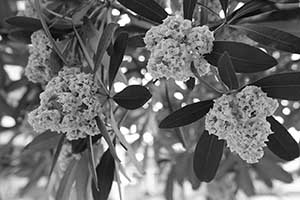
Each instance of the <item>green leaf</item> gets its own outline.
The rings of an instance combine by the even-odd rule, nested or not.
[[[268,69],[276,65],[277,63],[276,59],[269,55],[263,51],[257,48],[243,43],[228,41],[214,41],[213,49],[211,53],[206,55],[205,57],[211,65],[218,66],[218,61],[224,52],[227,51],[231,59],[233,65],[236,72],[241,73],[250,73],[263,71]]]
[[[77,153],[81,153],[87,149],[87,139],[85,138],[83,139],[73,140],[71,141],[72,149],[72,153],[79,154]],[[96,134],[98,135],[92,136],[92,140],[93,144],[97,142],[100,138],[101,140],[102,135],[100,134]]]
[[[53,149],[56,147],[60,139],[61,135],[58,135],[57,133],[49,131],[47,131],[37,136],[28,144],[24,147],[24,151],[41,151]]]
[[[115,167],[115,163],[114,159],[109,150],[107,150],[103,155],[101,159],[99,164],[96,169],[99,182],[98,187],[101,190],[97,191],[95,185],[96,184],[92,184],[92,193],[95,200],[107,200],[111,189],[114,178]]]
[[[31,44],[31,36],[33,32],[28,30],[17,29],[15,30],[11,30],[8,35],[9,39],[15,41],[27,44]]]
[[[247,196],[252,196],[256,193],[255,192],[254,186],[249,173],[249,170],[246,164],[242,163],[240,163],[239,169],[236,176],[236,181],[238,186],[244,191]]]
[[[251,84],[254,85],[259,86],[265,92],[266,92],[269,97],[282,99],[293,100],[300,100],[300,72],[293,72],[289,73],[284,73],[271,75],[263,78]]]
[[[139,35],[135,35],[128,38],[128,46],[136,48],[141,47],[145,47],[146,44],[145,43],[143,39],[145,36],[145,34],[137,34]]]
[[[49,174],[48,177],[49,175],[49,181],[51,176],[52,174],[52,173],[56,164],[60,153],[65,140],[65,136],[64,134],[60,136],[58,143],[56,147],[56,148],[53,158]]]
[[[168,15],[166,11],[158,4],[153,0],[118,0],[119,2],[127,8],[144,17],[148,19],[158,23],[162,23],[162,20],[166,18]]]
[[[175,174],[175,170],[174,166],[173,166],[168,174],[167,179],[165,184],[164,195],[165,199],[168,200],[173,200],[174,198],[174,188]]]
[[[193,15],[194,11],[197,1],[198,0],[183,0],[183,5],[184,19],[187,19],[192,20]]]
[[[230,26],[237,29],[245,31],[248,37],[263,45],[280,50],[289,52],[294,53],[300,53],[300,38],[290,33],[285,32],[277,29],[261,25],[253,24],[244,24],[240,25],[234,25]]]
[[[228,5],[228,0],[219,0],[223,10],[226,16]]]
[[[193,164],[195,174],[198,178],[200,181],[209,182],[215,177],[218,168],[223,154],[224,142],[224,140],[218,140],[217,136],[213,135],[209,135],[208,131],[204,131],[198,142],[194,153]]]
[[[271,188],[273,187],[273,183],[271,177],[270,177],[265,173],[267,169],[261,166],[263,165],[259,164],[265,159],[262,159],[259,163],[255,164],[252,165],[257,175],[257,178],[263,181],[267,186]]]
[[[225,51],[219,59],[218,64],[218,68],[221,80],[227,85],[230,90],[239,88],[239,85],[237,77],[235,73],[234,68],[229,55],[227,51]]]
[[[79,24],[80,22],[87,13],[92,6],[94,4],[90,3],[87,3],[84,5],[76,12],[72,15],[72,22],[75,24]]]
[[[81,155],[81,158],[78,163],[78,166],[75,173],[76,174],[75,181],[76,195],[77,193],[78,200],[83,200],[88,198],[88,193],[87,186],[89,185],[89,181],[90,173],[88,167],[88,161],[87,154],[85,153]]]
[[[124,108],[132,110],[132,109],[136,109],[144,105],[152,96],[151,94],[146,87],[139,85],[130,85],[120,92],[116,94],[113,96],[113,100],[119,105]]]
[[[206,100],[208,101],[203,101],[191,104],[179,109],[168,116],[159,124],[159,128],[173,128],[187,125],[192,123],[204,117],[213,105],[213,101],[211,100]]]
[[[7,23],[14,26],[27,30],[29,30],[33,32],[43,28],[41,23],[39,19],[29,17],[19,16],[12,16],[14,17],[10,17],[5,20],[6,22]]]
[[[111,88],[112,85],[123,59],[124,54],[127,46],[128,37],[128,33],[126,32],[121,32],[118,36],[113,46],[113,52],[111,56],[109,67],[109,87]]]
[[[187,87],[189,90],[193,90],[195,86],[195,78],[191,77],[190,77],[185,83]]]
[[[119,26],[118,24],[114,23],[109,23],[105,28],[97,46],[97,49],[95,57],[94,56],[95,66],[94,72],[95,74],[98,69],[100,67],[103,56],[106,50],[110,44],[115,31]]]
[[[266,143],[269,149],[276,155],[282,159],[287,161],[291,161],[299,157],[299,147],[297,143],[285,128],[284,126],[280,124],[277,120],[272,117],[267,117],[267,121],[271,124],[271,129],[274,133],[270,135],[269,134],[268,140],[270,141],[266,142]]]
[[[92,173],[93,181],[95,185],[97,190],[99,190],[98,185],[98,179],[96,170],[95,159],[94,152],[92,144],[92,137],[90,136],[88,136],[87,140],[88,152],[88,156],[89,166],[91,169]]]
[[[56,200],[67,200],[69,199],[72,186],[75,180],[76,170],[77,172],[78,161],[76,160],[72,160],[69,164],[64,174],[64,175],[59,184],[59,187],[56,194]]]

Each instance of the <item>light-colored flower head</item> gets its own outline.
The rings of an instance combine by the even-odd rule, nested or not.
[[[250,163],[258,162],[258,159],[262,158],[263,154],[263,147],[266,146],[265,142],[268,141],[268,136],[272,133],[269,122],[267,122],[266,117],[274,114],[278,106],[278,101],[268,97],[259,87],[253,86],[248,86],[236,94],[224,95],[217,99],[216,99],[213,107],[206,116],[205,126],[209,133],[218,136],[218,138],[226,140],[228,146],[232,152],[238,153],[240,157]]]
[[[39,107],[30,113],[28,119],[29,122],[33,127],[35,131],[42,132],[49,129],[50,130],[66,134],[66,138],[69,140],[75,140],[80,138],[84,138],[88,135],[94,136],[92,135],[100,134],[94,118],[102,113],[101,105],[97,95],[98,88],[93,80],[93,75],[80,72],[79,68],[69,68],[65,67],[62,71],[59,72],[58,76],[53,78],[47,85],[44,92],[40,94],[41,103]]]
[[[49,65],[50,65],[50,58],[52,51],[52,46],[48,38],[45,34],[43,30],[41,30],[34,32],[31,36],[31,38],[32,46],[29,46],[29,50],[30,56],[29,56],[27,65],[25,69],[25,74],[29,80],[35,83],[46,83],[52,78],[53,74],[53,73]]]
[[[160,78],[164,77],[168,78],[172,78],[180,81],[184,81],[194,76],[191,70],[191,62],[196,62],[195,67],[200,76],[204,75],[209,72],[210,66],[204,58],[203,55],[211,52],[214,38],[212,33],[207,26],[193,27],[191,21],[184,19],[178,15],[170,16],[165,19],[161,25],[152,27],[146,34],[144,40],[146,47],[151,53],[147,66],[148,70],[154,78]]]

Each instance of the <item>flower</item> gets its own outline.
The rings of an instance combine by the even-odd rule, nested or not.
[[[210,66],[205,59],[203,55],[211,52],[214,38],[213,32],[209,31],[207,26],[192,27],[191,21],[184,19],[178,15],[170,16],[165,19],[161,25],[152,27],[146,34],[144,40],[146,47],[151,53],[147,66],[147,69],[154,78],[163,78],[161,77],[172,78],[179,81],[183,81],[195,76],[191,70],[191,62],[196,63],[195,67],[200,76],[202,76],[209,72]]]
[[[247,86],[241,91],[235,94],[221,96],[220,98],[216,99],[213,107],[206,116],[205,126],[209,133],[218,136],[218,138],[226,140],[227,145],[232,152],[238,153],[241,158],[249,163],[256,163],[263,155],[263,147],[266,146],[265,142],[268,141],[268,136],[273,133],[270,128],[269,122],[267,122],[266,117],[273,115],[278,107],[278,101],[270,98],[258,87],[254,86]]]
[[[102,111],[101,105],[97,95],[98,88],[93,79],[93,75],[80,72],[79,68],[70,68],[64,67],[62,71],[47,84],[44,92],[40,94],[40,100],[41,98],[40,106],[36,109],[29,113],[28,120],[33,127],[35,131],[40,132],[47,130],[55,131],[59,133],[65,133],[68,140],[75,140],[80,138],[84,138],[88,135],[92,136],[100,133],[94,119],[97,116],[101,115]]]
[[[48,38],[45,34],[43,30],[41,30],[34,32],[31,36],[31,38],[32,46],[29,46],[29,50],[30,56],[29,56],[27,65],[25,69],[25,74],[29,80],[35,83],[46,83],[53,77],[53,73],[55,73],[51,70],[50,63],[50,58],[52,51],[52,46]]]

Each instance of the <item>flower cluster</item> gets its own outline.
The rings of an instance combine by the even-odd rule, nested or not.
[[[25,69],[25,74],[29,80],[35,83],[46,83],[53,77],[53,73],[50,66],[50,58],[52,51],[52,46],[48,38],[45,34],[43,30],[41,30],[34,32],[31,36],[31,40],[32,44],[33,45],[29,46],[29,50],[30,56],[29,56],[27,65]]]
[[[146,34],[144,40],[147,48],[151,53],[147,66],[148,70],[154,78],[159,78],[163,77],[170,78],[181,81],[185,81],[190,77],[195,77],[191,69],[191,62],[193,62],[196,69],[200,76],[204,75],[209,72],[210,64],[204,59],[203,55],[211,52],[212,50],[214,38],[213,33],[209,30],[207,26],[193,27],[190,20],[183,19],[181,16],[175,15],[177,16],[170,16],[165,19],[161,25],[152,27]]]
[[[219,199],[226,200],[234,200],[236,195],[235,194],[237,187],[236,183],[234,181],[235,176],[232,174],[228,174],[223,177],[219,179],[217,179],[210,183],[208,183],[206,189],[207,189],[206,193],[210,200],[221,200]]]
[[[28,120],[36,132],[42,132],[49,129],[61,133],[65,133],[68,140],[75,140],[80,138],[84,138],[88,135],[94,135],[99,134],[99,130],[94,119],[95,117],[100,115],[102,110],[100,102],[97,96],[98,88],[93,79],[93,75],[80,72],[79,68],[64,68],[59,72],[58,76],[54,77],[47,85],[44,92],[40,94],[40,100],[41,98],[40,106],[36,109],[29,113]]]
[[[238,93],[229,95],[224,95],[217,99],[216,99],[213,107],[206,116],[205,126],[209,133],[218,136],[218,138],[226,140],[228,146],[232,152],[238,153],[241,158],[249,163],[254,163],[259,161],[257,160],[263,157],[263,148],[266,144],[264,142],[268,141],[268,137],[272,132],[269,124],[266,119],[267,116],[271,116],[276,110],[278,106],[278,101],[268,97],[259,87],[253,86],[248,86]]]

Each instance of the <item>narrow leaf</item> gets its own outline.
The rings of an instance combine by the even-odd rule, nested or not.
[[[267,117],[267,121],[271,124],[271,130],[275,133],[270,135],[269,134],[268,140],[270,141],[266,142],[266,143],[269,149],[275,154],[282,159],[287,161],[291,161],[299,157],[299,147],[297,143],[285,128],[284,126],[280,124],[277,120],[272,117]]]
[[[243,25],[235,26],[230,26],[236,29],[245,31],[248,37],[263,45],[280,50],[281,50],[293,53],[300,53],[300,38],[290,33],[284,31],[269,27],[261,25],[253,24],[241,24]]]
[[[227,51],[225,51],[219,59],[218,64],[218,68],[221,80],[227,85],[230,90],[239,88],[239,85],[237,77],[235,73],[234,68],[229,55]]]
[[[95,64],[94,73],[97,71],[101,64],[102,59],[104,54],[106,50],[110,44],[115,31],[119,26],[118,24],[114,23],[109,23],[105,28],[102,34],[98,44],[96,54],[94,58]]]
[[[263,78],[251,84],[261,87],[262,90],[267,93],[268,96],[271,97],[275,98],[291,100],[296,100],[294,101],[300,100],[300,72],[294,72],[290,73],[284,73],[271,75]]]
[[[209,182],[215,177],[220,161],[222,157],[224,145],[224,140],[218,140],[217,136],[213,135],[209,135],[208,131],[204,131],[198,142],[194,153],[193,164],[195,174],[198,178],[200,181]]]
[[[113,48],[113,52],[110,60],[109,69],[109,87],[111,88],[113,82],[115,78],[120,66],[122,62],[123,58],[127,45],[128,37],[128,33],[126,32],[121,32],[118,36],[114,44]]]
[[[38,30],[42,28],[42,25],[39,19],[29,17],[19,16],[12,16],[14,17],[10,17],[5,20],[6,22],[7,23],[14,26],[27,30],[33,31],[33,32]]]
[[[49,181],[50,179],[50,178],[54,169],[55,166],[58,159],[58,157],[60,153],[65,139],[65,135],[63,135],[65,134],[61,135],[55,151],[51,166],[49,175],[48,175],[49,177]]]
[[[145,36],[145,34],[137,34],[139,35],[135,35],[128,38],[128,46],[136,48],[141,47],[145,47],[146,44],[145,43],[143,39]]]
[[[96,170],[95,159],[94,152],[92,144],[92,137],[90,136],[88,136],[88,141],[87,139],[88,147],[88,159],[90,168],[92,172],[93,181],[95,185],[97,190],[99,190],[98,183],[98,179]]]
[[[76,173],[75,182],[75,186],[78,199],[86,199],[88,198],[88,194],[87,185],[89,184],[89,180],[90,174],[88,167],[88,161],[87,154],[85,153],[83,154],[82,155],[80,160],[79,160],[77,169],[75,173]]]
[[[183,6],[184,18],[187,19],[192,20],[193,15],[194,11],[197,1],[198,0],[183,0]]]
[[[152,96],[151,94],[146,87],[138,85],[130,85],[120,92],[116,94],[113,96],[113,100],[119,105],[127,109],[133,110],[131,109],[136,109],[144,105]]]
[[[168,15],[168,13],[157,3],[153,0],[118,0],[119,2],[127,8],[144,17],[148,19],[158,23],[162,23],[162,20],[166,18]]]
[[[111,189],[114,178],[115,167],[115,163],[114,159],[109,150],[107,150],[103,155],[101,159],[99,164],[96,169],[99,182],[98,184],[98,188],[100,188],[100,191],[97,191],[95,187],[95,184],[92,184],[92,193],[95,200],[107,200]]]
[[[276,59],[269,55],[263,51],[257,48],[243,43],[228,41],[215,41],[214,44],[213,49],[211,53],[205,56],[209,63],[217,67],[219,59],[225,51],[227,51],[231,59],[233,65],[236,72],[241,73],[250,73],[263,71],[268,69],[276,65],[277,63]]]
[[[75,12],[72,16],[72,22],[75,24],[79,24],[82,19],[87,13],[93,4],[92,3],[88,3],[86,4],[82,7],[78,10],[80,11]]]
[[[238,186],[244,191],[247,196],[253,196],[255,193],[254,184],[253,186],[252,180],[249,173],[249,170],[246,164],[245,165],[244,163],[239,166],[239,170],[237,174],[236,179]]]
[[[37,136],[27,145],[24,148],[25,151],[41,151],[53,149],[56,147],[60,139],[60,135],[57,134],[57,133],[49,131],[47,131]]]
[[[196,121],[200,119],[206,115],[206,114],[210,109],[213,105],[213,101],[211,100],[206,100],[208,101],[203,101],[191,104],[188,105],[172,113],[168,116],[159,124],[159,128],[173,128],[187,125]]]

